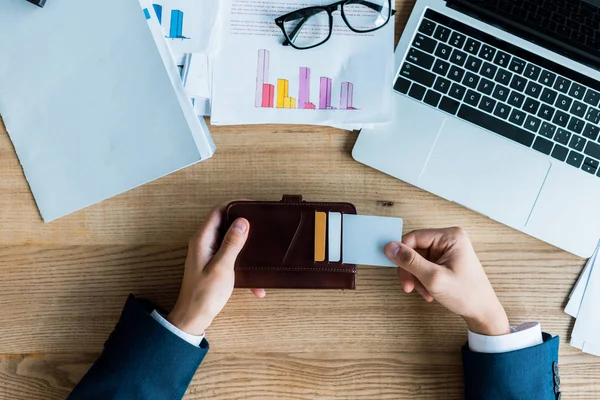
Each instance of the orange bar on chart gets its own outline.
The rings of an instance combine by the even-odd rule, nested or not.
[[[327,214],[324,212],[315,212],[315,239],[314,254],[314,258],[316,262],[323,262],[325,259],[326,233],[327,221]]]
[[[288,92],[289,88],[289,81],[284,79],[278,79],[277,86],[277,102],[276,107],[279,108],[285,108],[284,103],[285,99],[289,96]]]

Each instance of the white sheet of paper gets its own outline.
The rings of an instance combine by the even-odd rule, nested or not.
[[[341,259],[342,231],[342,214],[338,212],[329,212],[328,219],[328,260],[331,262],[339,262]]]
[[[572,332],[570,344],[574,347],[579,348],[588,353],[600,356],[600,318],[598,312],[600,305],[600,267],[598,267],[598,257],[596,257],[594,263],[590,268],[590,275],[578,315]]]
[[[52,0],[42,9],[22,0],[5,0],[0,2],[0,24],[10,35],[0,42],[0,111],[44,221],[50,221],[138,186],[211,156],[215,149],[203,119],[199,119],[183,86],[162,32],[151,29],[138,1],[106,0],[100,3],[77,0]]]
[[[357,215],[343,214],[342,253],[343,264],[355,264],[388,267],[397,267],[387,257],[384,252],[385,245],[393,241],[400,241],[402,237],[403,220],[401,218]]]
[[[593,266],[597,257],[598,247],[586,264],[584,269],[578,279],[569,297],[568,303],[564,311],[569,315],[575,318],[577,318],[582,302]]]
[[[305,6],[330,4],[330,0],[307,0],[300,3],[277,0],[265,0],[258,2],[243,0],[222,0],[218,15],[218,26],[220,45],[215,61],[213,76],[212,107],[211,124],[289,123],[329,125],[345,123],[360,124],[385,121],[389,120],[394,68],[394,17],[380,30],[365,34],[356,34],[349,30],[338,13],[334,14],[333,35],[327,43],[309,50],[297,50],[289,46],[283,46],[284,35],[273,19]],[[266,94],[264,84],[272,86]],[[348,95],[349,87],[353,93]]]

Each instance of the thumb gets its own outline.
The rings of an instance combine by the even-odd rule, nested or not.
[[[211,263],[216,267],[223,265],[225,267],[233,268],[237,257],[245,245],[248,236],[249,226],[249,222],[243,218],[239,218],[231,225],[226,234],[218,251],[213,258]]]
[[[427,260],[412,248],[402,243],[396,242],[391,242],[385,248],[385,253],[388,258],[399,267],[409,272],[425,284],[430,281],[428,278],[434,274],[439,268],[439,266]]]

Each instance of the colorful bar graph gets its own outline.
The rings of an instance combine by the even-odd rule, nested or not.
[[[162,25],[162,13],[163,9],[162,5],[158,4],[153,4],[153,7],[157,16],[160,25],[161,23]]]
[[[269,83],[270,52],[265,49],[258,50],[256,83],[255,102],[255,107],[262,108],[294,109],[315,110],[337,110],[332,105],[331,100],[333,85],[332,79],[328,77],[320,77],[318,88],[319,88],[319,99],[318,104],[313,103],[310,98],[311,90],[311,69],[308,67],[299,67],[298,92],[298,98],[290,97],[289,93],[290,89],[290,82],[288,79],[278,78],[276,86]],[[354,106],[354,85],[350,82],[342,82],[340,89],[340,110],[358,110]],[[181,15],[177,15],[176,19],[183,21],[183,13],[178,11]],[[181,34],[181,31],[175,31],[172,25],[171,30],[172,34]]]

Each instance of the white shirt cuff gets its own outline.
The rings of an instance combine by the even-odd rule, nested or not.
[[[155,310],[151,314],[152,317],[163,326],[171,332],[179,337],[185,341],[195,346],[200,346],[201,342],[205,338],[205,334],[198,336],[192,335],[185,332],[174,326]]]
[[[543,341],[541,326],[539,322],[528,322],[520,325],[516,328],[511,328],[512,333],[499,336],[490,336],[482,335],[468,331],[468,343],[471,351],[482,353],[502,353],[519,350],[541,344]]]

